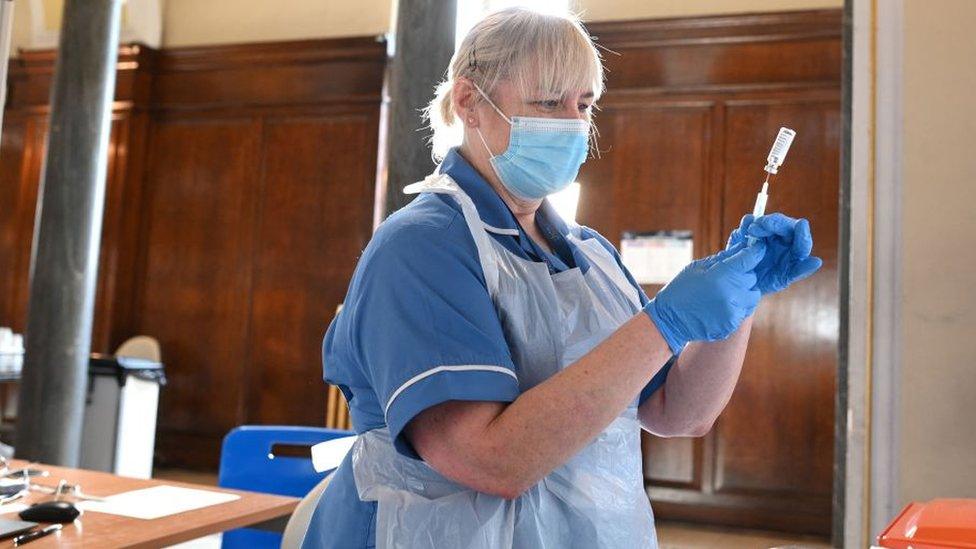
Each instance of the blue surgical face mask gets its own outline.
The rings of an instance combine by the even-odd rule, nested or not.
[[[509,118],[476,86],[478,90],[488,102],[511,126],[509,144],[505,152],[500,155],[493,155],[478,127],[476,130],[490,156],[490,163],[501,181],[512,194],[522,199],[541,199],[565,188],[575,180],[579,170],[587,155],[590,124],[586,120],[574,119],[519,117]]]

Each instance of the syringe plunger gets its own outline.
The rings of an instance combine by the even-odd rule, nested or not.
[[[764,183],[761,192],[757,195],[757,199],[755,205],[754,204],[753,216],[757,218],[764,215],[768,197],[768,183]]]

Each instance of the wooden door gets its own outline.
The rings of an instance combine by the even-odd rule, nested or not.
[[[371,213],[375,183],[374,176],[377,118],[369,113],[328,117],[289,118],[269,120],[264,130],[265,166],[256,234],[251,330],[249,340],[252,379],[247,411],[248,422],[320,425],[326,412],[328,391],[322,380],[321,347],[324,333],[344,295],[359,256],[372,234]]]
[[[212,462],[222,436],[241,421],[246,388],[247,340],[250,319],[254,225],[260,157],[259,124],[246,118],[199,122],[185,119],[158,121],[153,128],[144,212],[146,229],[136,331],[159,339],[167,369],[168,384],[161,393],[158,427],[161,434],[158,453],[174,461],[204,459],[199,453],[208,450],[207,461]]]
[[[740,159],[763,158],[768,151],[768,140],[783,124],[796,130],[798,138],[790,152],[788,164],[774,181],[768,209],[811,220],[816,254],[824,259],[824,267],[811,278],[785,292],[764,298],[756,318],[742,376],[730,403],[714,429],[714,492],[754,505],[775,501],[780,507],[794,510],[783,518],[799,530],[828,533],[832,489],[834,398],[839,326],[839,283],[837,270],[840,127],[839,104],[832,99],[799,98],[786,100],[760,101],[727,107],[725,173],[723,184],[723,234],[727,234],[751,208],[756,185],[753,167]]]
[[[728,406],[707,437],[661,439],[644,433],[645,482],[658,518],[673,519],[829,535],[831,515],[834,399],[837,358],[839,303],[837,262],[839,189],[841,28],[840,11],[810,12],[594,24],[587,27],[616,56],[608,53],[608,89],[597,117],[602,157],[588,161],[581,172],[580,222],[595,227],[617,245],[624,231],[691,230],[697,258],[718,251],[743,214],[750,212],[762,182],[766,156],[780,126],[793,127],[798,133],[787,161],[772,185],[768,209],[811,220],[817,254],[826,260],[821,272],[785,293],[766,298],[759,309],[740,381]],[[661,287],[645,287],[651,296]]]

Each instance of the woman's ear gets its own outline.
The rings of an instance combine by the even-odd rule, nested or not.
[[[468,78],[460,77],[455,80],[452,91],[452,100],[456,116],[460,118],[464,126],[469,127],[478,127],[479,121],[478,115],[475,107],[478,102],[479,96],[477,91],[472,83]]]

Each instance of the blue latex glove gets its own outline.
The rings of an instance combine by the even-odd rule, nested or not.
[[[674,354],[678,354],[688,342],[696,340],[712,341],[724,339],[733,333],[745,319],[753,313],[761,298],[760,290],[754,288],[758,279],[753,271],[764,257],[766,248],[764,242],[760,241],[752,245],[739,243],[719,253],[693,262],[687,266],[656,295],[644,308],[666,341]]]
[[[822,261],[819,257],[811,256],[813,241],[808,220],[804,219],[795,219],[779,213],[774,213],[755,218],[750,214],[743,217],[739,228],[733,231],[730,236],[727,249],[746,241],[746,237],[750,236],[762,240],[766,245],[766,254],[755,270],[758,279],[757,288],[765,295],[781,291],[792,284],[813,274],[822,267]]]

